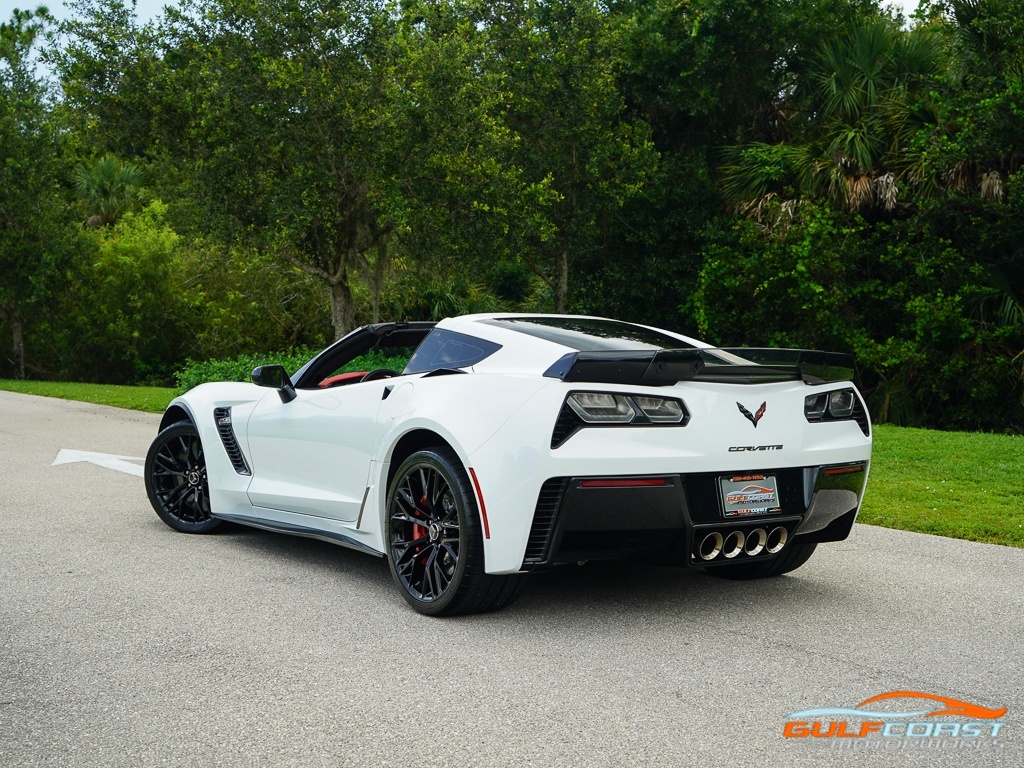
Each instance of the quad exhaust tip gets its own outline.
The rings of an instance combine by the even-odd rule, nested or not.
[[[742,531],[736,530],[727,535],[723,548],[723,554],[725,558],[730,559],[734,558],[740,554],[744,549],[745,536]]]
[[[756,528],[747,537],[747,541],[744,547],[744,550],[748,556],[755,556],[759,554],[764,550],[767,537],[767,532],[762,528]]]
[[[723,536],[717,532],[713,532],[706,535],[702,541],[699,548],[699,553],[701,558],[706,561],[710,561],[715,559],[723,549]]]
[[[788,540],[788,532],[786,528],[779,526],[771,531],[768,535],[766,543],[766,549],[769,554],[774,554],[782,550]]]
[[[764,528],[758,527],[746,533],[740,530],[733,530],[724,535],[717,531],[708,532],[700,542],[697,553],[702,561],[709,562],[715,560],[721,555],[724,559],[733,559],[744,553],[747,557],[755,557],[764,552],[768,554],[776,554],[782,550],[788,541],[789,533],[785,526],[777,526],[768,531]]]

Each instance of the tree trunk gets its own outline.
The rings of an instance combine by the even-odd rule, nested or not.
[[[377,246],[377,253],[376,258],[369,281],[372,309],[373,323],[380,323],[380,303],[383,284],[383,277],[388,257],[387,244],[383,235],[378,239]]]
[[[564,314],[567,308],[568,280],[568,253],[567,249],[560,249],[556,255],[555,264],[555,278],[554,287],[555,313]]]
[[[331,282],[331,317],[336,340],[340,339],[352,330],[354,325],[354,309],[351,291],[346,275],[342,274],[340,278]]]
[[[23,321],[19,312],[16,310],[9,313],[4,313],[4,318],[8,323],[12,332],[14,372],[14,378],[18,380],[24,380],[26,376],[25,369],[25,357],[23,333]]]

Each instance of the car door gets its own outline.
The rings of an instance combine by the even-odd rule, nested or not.
[[[248,422],[248,445],[253,464],[253,476],[247,492],[253,506],[345,521],[355,521],[358,516],[367,482],[383,392],[389,381],[377,380],[349,384],[328,389],[296,390],[296,398],[284,404],[276,392],[268,393],[255,408]]]

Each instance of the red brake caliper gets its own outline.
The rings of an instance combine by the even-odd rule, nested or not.
[[[428,528],[415,523],[413,525],[413,536],[414,540],[427,536],[428,532]],[[425,495],[420,498],[420,504],[424,506],[426,505],[426,497]],[[421,563],[426,564],[426,555],[419,559]],[[425,545],[421,547],[421,551],[426,550],[426,546]]]

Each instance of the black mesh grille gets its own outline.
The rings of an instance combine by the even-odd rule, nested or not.
[[[557,515],[566,486],[568,478],[551,478],[544,483],[540,491],[523,563],[524,567],[532,566],[542,563],[547,559]]]
[[[870,422],[869,417],[860,397],[855,396],[855,405],[851,417],[858,425],[865,436],[870,436]]]
[[[231,425],[231,408],[218,408],[213,411],[218,431],[227,454],[236,472],[242,475],[251,475],[238,444]]]

